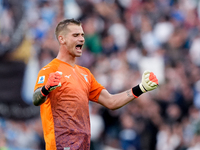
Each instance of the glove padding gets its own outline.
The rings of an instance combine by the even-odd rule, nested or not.
[[[155,76],[153,72],[148,71],[144,71],[143,75],[142,76],[142,81],[139,85],[140,88],[143,93],[145,93],[145,92],[153,90],[157,88],[158,86],[158,80],[156,76]]]
[[[49,92],[50,92],[58,87],[62,86],[61,85],[61,82],[60,82],[62,74],[62,72],[57,71],[53,73],[48,74],[50,75],[49,76],[47,83],[46,82],[45,87],[48,91]]]

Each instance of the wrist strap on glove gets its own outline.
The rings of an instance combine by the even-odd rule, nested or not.
[[[133,96],[137,98],[142,94],[143,94],[142,90],[140,89],[139,84],[138,85],[132,88],[132,92]]]
[[[44,96],[47,96],[49,93],[48,89],[44,88],[46,87],[44,85],[41,90],[41,94]]]

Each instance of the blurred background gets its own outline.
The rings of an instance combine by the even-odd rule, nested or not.
[[[146,69],[153,71],[159,79],[159,88],[155,90],[142,95],[137,99],[131,102],[127,105],[117,110],[112,111],[96,103],[89,102],[91,123],[91,150],[200,150],[200,0],[0,0],[0,120],[0,150],[45,150],[42,127],[40,117],[40,108],[32,105],[32,95],[38,72],[45,65],[55,58],[58,52],[58,44],[54,35],[54,31],[57,23],[65,18],[73,18],[81,20],[85,34],[85,43],[83,56],[77,59],[77,64],[81,65],[90,69],[99,83],[100,83],[111,93],[117,93],[128,89],[140,83],[142,72]]]

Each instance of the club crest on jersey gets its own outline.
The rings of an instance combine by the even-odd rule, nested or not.
[[[45,79],[45,76],[40,76],[39,79],[38,84],[43,83],[44,83]]]
[[[81,73],[84,77],[84,78],[86,81],[87,83],[88,81],[87,76],[89,75],[85,75]]]

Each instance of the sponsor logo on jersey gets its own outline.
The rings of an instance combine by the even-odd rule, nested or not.
[[[70,78],[71,74],[69,75],[65,75],[65,77]]]
[[[38,84],[43,83],[44,83],[45,79],[45,76],[40,76],[39,79]]]

